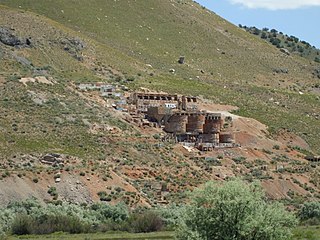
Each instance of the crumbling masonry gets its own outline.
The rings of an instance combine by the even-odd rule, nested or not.
[[[155,122],[160,127],[162,127],[167,134],[166,139],[171,139],[177,142],[183,143],[184,145],[197,147],[199,150],[208,151],[221,147],[232,147],[236,146],[233,133],[231,132],[227,132],[224,126],[229,125],[233,120],[229,117],[224,120],[222,114],[218,113],[210,113],[197,110],[197,97],[152,93],[133,93],[130,98],[131,103],[135,105],[138,112],[143,113],[150,122]],[[228,124],[224,124],[227,120]]]

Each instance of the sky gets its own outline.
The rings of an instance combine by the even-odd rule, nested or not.
[[[295,36],[302,40],[309,42],[313,46],[315,46],[320,49],[320,0],[196,0],[197,2],[206,7],[235,25],[241,24],[248,26],[254,26],[260,28],[266,27],[270,29],[275,29],[286,34]]]

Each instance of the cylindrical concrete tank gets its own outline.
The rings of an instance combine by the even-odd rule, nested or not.
[[[232,143],[236,142],[234,140],[234,135],[230,133],[221,133],[219,139],[220,139],[220,143]]]
[[[187,128],[187,132],[190,132],[203,133],[203,126],[205,122],[205,117],[204,115],[196,114],[194,115],[190,115],[188,118]]]
[[[202,137],[202,142],[205,143],[219,143],[219,134],[203,134]]]
[[[205,123],[203,127],[203,132],[206,134],[216,133],[220,132],[221,128],[222,125],[221,120],[213,119],[214,118],[209,118],[205,120]]]
[[[169,133],[178,133],[183,134],[181,133],[186,133],[186,125],[188,120],[188,116],[184,115],[174,115],[170,117],[170,118],[165,125],[165,129],[164,130]]]

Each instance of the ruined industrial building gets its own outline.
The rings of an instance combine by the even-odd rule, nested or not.
[[[215,148],[228,147],[232,147],[236,146],[233,133],[229,130],[232,125],[232,120],[229,116],[225,118],[221,113],[214,113],[198,110],[198,100],[196,97],[188,96],[182,96],[169,94],[149,93],[133,93],[129,98],[128,102],[136,107],[136,111],[141,114],[144,114],[146,119],[150,122],[156,123],[157,126],[162,128],[167,134],[164,140],[173,140],[177,142],[182,143],[187,146],[192,146],[204,151],[209,151]]]
[[[185,146],[191,147],[195,147],[202,151],[210,151],[216,148],[222,148],[239,146],[235,142],[234,135],[232,129],[232,118],[224,116],[220,113],[208,112],[199,109],[199,99],[193,96],[184,96],[176,94],[141,92],[134,92],[126,96],[116,91],[117,87],[102,83],[95,84],[81,84],[78,88],[82,90],[100,90],[102,97],[112,98],[113,102],[112,106],[117,110],[128,113],[131,117],[131,121],[142,127],[155,127],[162,128],[166,134],[163,138],[164,141],[172,141],[181,143]],[[118,96],[118,100],[113,98]]]

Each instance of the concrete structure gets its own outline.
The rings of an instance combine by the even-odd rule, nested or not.
[[[235,142],[234,139],[234,135],[231,133],[221,133],[219,136],[219,142],[224,143],[229,143],[231,144]]]
[[[155,107],[166,106],[167,108],[185,110],[195,110],[196,108],[197,99],[196,97],[188,96],[180,96],[176,94],[170,94],[148,93],[143,93],[135,92],[130,96],[130,100],[132,104],[136,105],[136,107],[139,112],[143,112],[146,113],[150,107]]]
[[[227,132],[222,132],[223,125],[222,114],[217,113],[190,112],[177,110],[169,118],[163,111],[162,119],[165,123],[164,130],[168,133],[173,135],[176,141],[184,144],[188,143],[188,146],[192,145],[203,151],[210,151],[214,148],[221,148],[232,147],[236,146],[234,138],[234,134]],[[165,121],[165,115],[169,119]]]
[[[165,132],[168,134],[166,138],[168,140],[182,143],[183,145],[196,147],[203,151],[209,151],[215,148],[219,148],[232,147],[236,146],[234,138],[234,134],[223,131],[232,124],[232,119],[226,120],[226,125],[220,113],[212,113],[202,112],[197,110],[197,98],[190,96],[181,96],[174,94],[144,93],[135,92],[129,97],[128,102],[135,106],[137,114],[145,114],[146,119],[151,122],[156,123],[159,127],[163,127]]]
[[[107,88],[111,86],[110,84],[99,82],[95,83],[88,83],[80,84],[78,85],[78,89],[83,90],[99,90],[103,88]]]
[[[188,117],[188,122],[186,128],[187,128],[187,132],[194,133],[203,133],[203,128],[205,121],[205,115],[204,115],[200,113],[193,113],[195,114],[190,114]]]
[[[104,97],[108,97],[115,96],[116,92],[114,91],[116,90],[114,86],[112,85],[108,85],[104,86],[100,88],[101,96]]]
[[[151,107],[158,107],[158,106],[170,103],[178,105],[178,96],[176,95],[167,94],[147,93],[133,93],[130,97],[132,104],[136,105],[138,111],[145,112],[147,112],[148,108]]]
[[[164,125],[168,120],[172,114],[172,109],[170,108],[168,108],[164,105],[156,107],[149,107],[146,114],[147,118],[151,121],[153,121],[157,122],[159,126]]]
[[[223,126],[223,121],[221,115],[222,114],[216,114],[212,113],[214,114],[208,114],[210,115],[206,116],[205,123],[203,127],[203,130],[204,134],[208,134],[219,133],[221,130]]]
[[[304,158],[310,162],[320,163],[320,156],[307,156]]]
[[[169,133],[180,134],[186,134],[187,130],[188,115],[178,114],[174,114],[176,115],[172,115],[165,124],[165,126],[164,130]]]

